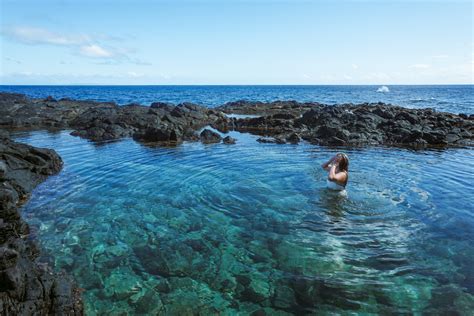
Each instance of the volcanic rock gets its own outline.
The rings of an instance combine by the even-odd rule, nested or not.
[[[36,260],[38,254],[37,245],[32,241],[23,237],[29,234],[28,225],[21,219],[18,209],[19,201],[24,201],[34,188],[48,176],[56,173],[62,168],[62,159],[52,150],[37,148],[5,139],[0,139],[0,146],[0,297],[0,314],[9,315],[28,315],[32,314],[45,315],[56,314],[81,315],[83,311],[79,291],[70,278],[62,273],[54,273],[48,266],[40,266]]]
[[[207,144],[214,143],[218,143],[221,141],[222,137],[217,133],[208,129],[204,129],[200,134],[200,138],[203,143]]]

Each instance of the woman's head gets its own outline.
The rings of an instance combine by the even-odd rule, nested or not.
[[[348,172],[349,164],[349,160],[348,156],[344,153],[339,153],[337,154],[339,170]]]

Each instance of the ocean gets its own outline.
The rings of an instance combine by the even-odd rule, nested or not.
[[[382,147],[351,148],[347,147],[331,148],[303,143],[296,145],[259,144],[256,136],[245,133],[229,132],[237,141],[236,145],[187,143],[174,147],[146,146],[130,139],[95,143],[69,135],[69,131],[15,132],[14,139],[37,146],[55,149],[65,161],[63,170],[36,188],[21,214],[31,226],[31,237],[40,240],[41,260],[73,275],[82,289],[87,315],[145,314],[188,315],[244,315],[331,314],[448,314],[469,315],[474,309],[474,152],[471,148],[419,150]],[[277,99],[334,103],[386,102],[409,107],[432,107],[439,111],[473,114],[473,86],[388,86],[388,92],[377,92],[378,86],[112,86],[1,86],[0,91],[19,92],[35,97],[47,96],[147,104],[156,101],[180,102],[189,101],[212,107],[240,99],[268,101]],[[326,172],[319,166],[338,151],[345,151],[350,159],[347,195],[339,195],[326,189]]]
[[[328,104],[347,103],[382,102],[413,108],[423,108],[430,107],[442,111],[473,114],[474,106],[474,85],[402,85],[386,86],[389,92],[382,92],[381,86],[349,86],[345,85],[337,86],[269,86],[265,85],[257,86],[72,86],[0,86],[0,91],[22,93],[35,98],[40,98],[51,96],[58,98],[89,99],[99,101],[113,101],[119,104],[137,103],[145,105],[158,101],[175,103],[192,102],[202,105],[213,107],[232,101],[241,100],[269,101],[280,100],[294,100],[302,102],[312,101]]]

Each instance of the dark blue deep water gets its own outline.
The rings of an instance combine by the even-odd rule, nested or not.
[[[56,98],[67,97],[77,99],[90,99],[100,101],[113,101],[119,104],[136,103],[148,105],[156,101],[179,103],[188,101],[212,107],[231,101],[243,99],[247,100],[266,101],[282,100],[313,101],[329,104],[344,103],[384,102],[407,107],[419,108],[430,107],[443,111],[458,113],[473,113],[474,105],[474,85],[392,86],[387,86],[389,92],[378,92],[380,86],[350,86],[344,85],[342,86],[0,86],[0,91],[23,93],[36,98],[46,97],[50,95]]]
[[[248,315],[254,312],[270,315],[305,314],[359,314],[472,315],[474,307],[474,150],[470,148],[419,151],[381,147],[359,148],[327,148],[304,143],[297,145],[259,144],[253,135],[230,132],[237,145],[187,143],[174,147],[148,147],[129,139],[112,142],[94,143],[68,135],[68,131],[54,133],[39,131],[16,133],[16,139],[36,146],[54,148],[64,160],[64,168],[58,175],[49,178],[35,190],[22,212],[43,249],[41,259],[72,274],[84,291],[87,314],[94,315],[159,314],[166,315]],[[313,100],[327,103],[381,101],[412,106],[428,106],[455,112],[473,113],[472,86],[398,87],[389,85],[390,93],[376,93],[376,87],[13,87],[16,91],[39,97],[48,96],[115,100],[120,103],[163,101],[194,101],[212,106],[236,99],[284,99]],[[325,187],[326,172],[318,166],[337,151],[346,151],[350,158],[350,179],[346,195],[335,194]]]

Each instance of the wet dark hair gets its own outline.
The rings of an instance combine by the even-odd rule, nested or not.
[[[349,164],[349,160],[348,156],[344,153],[338,153],[337,156],[341,158],[338,165],[340,171],[344,171],[348,172]]]

